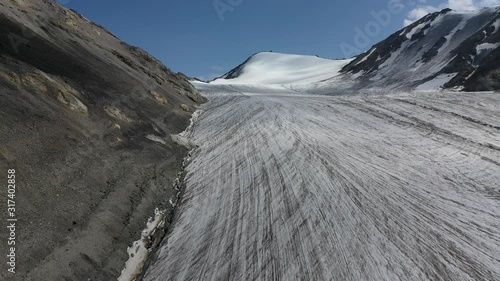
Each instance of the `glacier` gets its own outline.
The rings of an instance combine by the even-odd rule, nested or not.
[[[210,83],[192,82],[210,100],[200,108],[202,113],[192,125],[189,139],[196,147],[187,166],[186,187],[173,227],[144,276],[144,280],[332,280],[359,281],[402,280],[485,281],[500,280],[500,96],[494,92],[458,92],[444,91],[380,92],[368,94],[314,95],[307,91],[326,78],[320,74],[315,78],[295,72],[293,81],[269,75],[276,66],[257,59],[242,66],[239,78],[221,78]],[[287,61],[287,55],[267,53],[265,60],[272,60]],[[301,68],[300,60],[292,56],[293,69]]]

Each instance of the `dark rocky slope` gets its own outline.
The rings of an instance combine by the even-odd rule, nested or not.
[[[13,275],[6,273],[6,263],[2,261],[0,280],[116,280],[127,258],[126,247],[132,241],[138,239],[148,217],[152,215],[156,206],[169,208],[168,200],[176,192],[171,188],[187,149],[172,142],[170,135],[183,131],[189,123],[190,115],[203,99],[182,74],[173,72],[143,50],[128,45],[100,26],[89,21],[75,12],[48,1],[24,0],[0,0],[0,179],[4,184],[8,169],[17,169],[17,214],[19,219],[17,233],[17,273]],[[5,261],[6,243],[1,243],[0,250]],[[163,138],[163,143],[150,140],[148,136]],[[1,230],[1,240],[6,242],[6,230]],[[6,187],[0,190],[1,198],[6,198]],[[1,220],[5,222],[6,215],[2,208]]]

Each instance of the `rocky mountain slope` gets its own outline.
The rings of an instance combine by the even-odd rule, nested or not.
[[[439,87],[464,89],[470,91],[496,90],[500,89],[500,67],[498,63],[500,59],[500,7],[498,8],[485,8],[478,12],[460,13],[447,9],[428,15],[388,37],[387,39],[375,45],[365,53],[360,55],[348,65],[343,68],[341,72],[347,74],[347,78],[356,77],[360,82],[358,88],[364,87],[395,88],[414,88],[426,90],[432,90]]]
[[[168,199],[175,198],[176,192],[172,187],[188,149],[175,143],[170,137],[188,127],[190,116],[203,99],[183,74],[175,73],[142,49],[128,45],[103,28],[80,15],[51,1],[21,0],[0,0],[0,178],[3,183],[9,169],[16,169],[17,179],[16,205],[18,217],[16,275],[7,274],[6,263],[2,262],[0,280],[114,280],[119,276],[128,257],[127,247],[133,241],[139,239],[148,217],[154,214],[155,207],[172,209]],[[7,253],[7,243],[1,243],[0,253]],[[7,231],[0,231],[1,240],[6,241]],[[6,198],[7,189],[1,188],[1,198]],[[1,220],[6,221],[6,213],[2,211]]]

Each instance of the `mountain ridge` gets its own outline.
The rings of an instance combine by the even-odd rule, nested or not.
[[[374,89],[403,90],[418,90],[429,91],[443,89],[450,89],[468,91],[481,91],[500,90],[500,68],[493,63],[500,60],[500,7],[482,9],[476,12],[457,12],[450,9],[445,9],[425,16],[410,25],[398,30],[387,38],[374,45],[365,52],[353,58],[340,69],[332,68],[329,79],[318,79],[313,87],[315,92],[320,87],[322,92],[328,92],[327,88],[334,88],[338,85],[351,91]],[[208,82],[229,84],[237,82],[248,68],[252,67],[256,57],[266,52],[260,52],[251,56],[242,63],[222,76]],[[262,77],[272,75],[273,67],[263,68],[261,75],[254,80],[261,84]],[[304,66],[289,65],[291,68]],[[265,61],[257,62],[262,65]],[[295,84],[291,80],[289,84]],[[271,60],[270,65],[275,63]],[[332,60],[339,62],[343,60]]]
[[[411,83],[403,86],[414,88],[432,80],[441,75],[456,73],[449,81],[443,84],[443,88],[457,88],[465,90],[488,90],[499,89],[498,81],[491,83],[478,76],[468,77],[474,69],[481,68],[482,64],[495,57],[494,51],[490,50],[476,51],[476,47],[484,43],[500,43],[500,33],[494,25],[500,21],[500,7],[495,8],[485,8],[477,12],[462,13],[447,9],[427,15],[410,25],[394,33],[384,40],[376,44],[348,65],[343,68],[341,72],[345,74],[358,74],[362,81],[361,87],[378,86],[382,85],[400,87],[397,83],[402,80],[411,80]],[[420,75],[417,79],[413,79],[416,72]],[[489,71],[498,71],[498,69],[489,69]],[[392,79],[397,79],[396,83]]]

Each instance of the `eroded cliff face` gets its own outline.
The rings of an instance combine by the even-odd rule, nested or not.
[[[0,273],[1,280],[112,280],[119,276],[127,257],[127,244],[138,239],[148,217],[154,214],[155,207],[171,208],[168,200],[175,195],[172,185],[187,150],[174,143],[169,135],[183,131],[202,98],[183,74],[175,73],[142,49],[128,45],[103,28],[71,10],[49,1],[22,0],[0,0],[0,174],[7,175],[7,169],[16,169],[18,178],[16,200],[18,208],[17,256],[16,275],[8,275],[4,269]],[[2,189],[0,193],[3,199],[7,190]],[[2,254],[7,246],[2,244]]]

